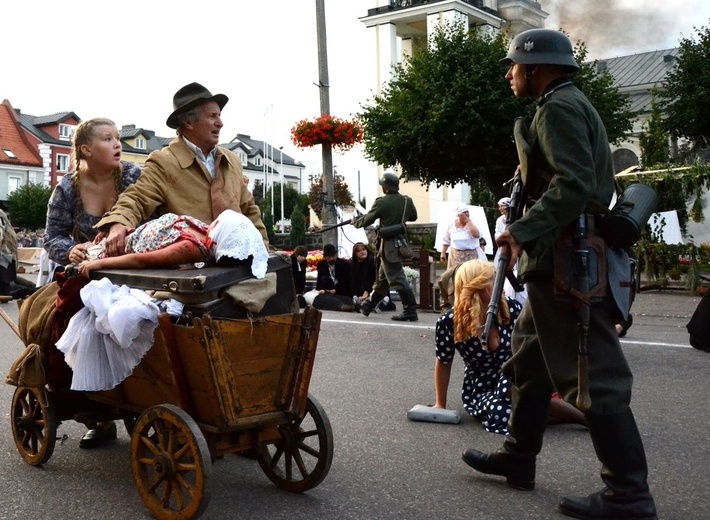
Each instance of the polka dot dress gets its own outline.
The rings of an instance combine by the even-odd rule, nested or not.
[[[452,362],[456,351],[461,355],[465,363],[462,399],[467,412],[480,420],[487,431],[495,433],[506,434],[508,421],[511,411],[511,399],[505,396],[510,392],[512,385],[501,372],[502,365],[511,355],[511,336],[514,324],[523,308],[515,299],[506,298],[510,309],[511,322],[500,330],[500,346],[493,352],[488,352],[481,344],[478,338],[472,338],[460,343],[454,343],[453,318],[453,309],[450,309],[438,319],[436,327],[436,355],[438,360],[446,365]]]

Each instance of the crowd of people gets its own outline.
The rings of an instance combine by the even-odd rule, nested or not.
[[[315,287],[307,291],[306,275],[308,268],[306,259],[309,250],[304,246],[297,246],[290,255],[297,297],[302,308],[309,304],[320,310],[351,312],[355,311],[360,312],[362,303],[369,297],[375,282],[376,271],[375,258],[368,245],[362,242],[357,242],[353,246],[350,258],[339,257],[335,246],[331,244],[324,245],[322,258],[316,265]],[[378,303],[377,312],[396,310],[396,305],[390,300],[389,295]]]
[[[41,229],[34,231],[28,231],[23,229],[16,232],[17,243],[17,247],[43,247],[44,238],[45,234],[45,230]]]

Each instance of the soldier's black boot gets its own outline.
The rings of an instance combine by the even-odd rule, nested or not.
[[[374,310],[378,303],[382,300],[384,296],[374,291],[366,300],[359,304],[356,304],[356,309],[360,312],[365,316],[369,316],[370,313]]]
[[[395,321],[418,321],[417,307],[416,298],[410,286],[406,288],[398,291],[403,305],[403,311],[401,314],[392,316],[391,319]]]
[[[562,498],[558,509],[565,515],[580,519],[653,520],[657,518],[655,505],[647,483],[647,463],[641,438],[631,410],[627,408],[624,412],[608,415],[586,414],[590,434],[597,456],[602,463],[601,477],[605,485],[603,489],[586,497],[576,498]]]
[[[487,474],[503,476],[510,487],[523,490],[534,490],[536,456],[542,448],[542,441],[547,422],[548,413],[550,402],[550,394],[526,393],[519,393],[514,387],[513,407],[508,426],[508,434],[501,449],[494,453],[487,454],[473,449],[468,449],[463,452],[462,457],[467,464],[478,471]]]

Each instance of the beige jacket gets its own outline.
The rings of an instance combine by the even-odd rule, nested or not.
[[[145,163],[139,180],[123,192],[111,210],[96,224],[95,228],[103,228],[119,222],[133,229],[156,212],[158,216],[167,213],[188,215],[210,224],[224,209],[231,209],[247,216],[255,225],[268,246],[266,230],[261,218],[261,212],[244,182],[241,162],[235,153],[218,146],[215,164],[216,178],[212,179],[206,168],[179,135],[165,148],[152,152]]]

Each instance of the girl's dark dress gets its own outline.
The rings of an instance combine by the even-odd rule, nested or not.
[[[353,296],[362,296],[365,291],[371,294],[375,280],[375,275],[374,256],[368,250],[368,255],[366,259],[360,262],[353,258],[351,262],[350,281],[350,287]]]

